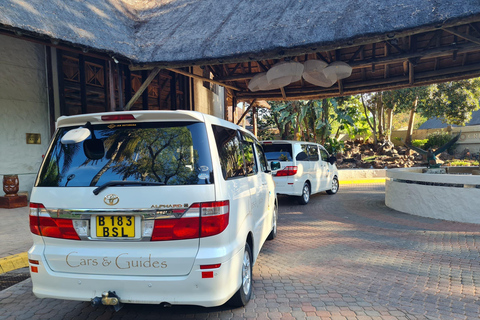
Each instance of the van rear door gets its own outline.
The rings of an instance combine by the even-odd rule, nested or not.
[[[84,125],[91,131],[90,138],[82,142],[62,143],[62,137],[68,132],[80,126],[60,127],[44,160],[31,197],[32,202],[30,219],[32,232],[42,236],[45,245],[44,258],[53,271],[79,274],[180,276],[189,274],[194,263],[202,233],[200,226],[200,211],[213,209],[228,216],[228,203],[216,202],[213,181],[213,170],[205,125],[202,121],[181,121],[88,123]],[[221,217],[215,222],[225,229],[224,222]],[[97,143],[84,143],[96,139]]]

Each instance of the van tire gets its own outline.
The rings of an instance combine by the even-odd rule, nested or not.
[[[298,197],[298,200],[299,204],[304,205],[308,204],[308,203],[310,199],[311,192],[309,183],[307,182],[305,182],[302,188],[302,195]]]
[[[270,233],[267,238],[267,240],[272,240],[276,238],[277,234],[277,230],[278,212],[277,206],[275,203],[273,214],[273,218],[272,225],[273,223],[272,229]]]
[[[241,285],[239,289],[232,297],[227,303],[229,305],[235,308],[242,307],[246,305],[250,301],[252,294],[253,289],[252,270],[252,266],[253,262],[251,248],[247,242],[245,245],[244,255],[242,261],[242,265],[240,274],[241,280]]]
[[[339,186],[339,182],[337,177],[334,177],[332,180],[331,189],[326,191],[327,194],[332,195],[336,194],[338,192]]]

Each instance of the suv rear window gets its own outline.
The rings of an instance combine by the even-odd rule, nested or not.
[[[104,124],[92,126],[95,137],[102,141],[105,149],[104,156],[97,160],[88,158],[85,153],[83,144],[93,137],[91,136],[83,142],[72,144],[61,144],[61,139],[68,131],[77,127],[68,127],[59,129],[45,159],[36,182],[36,186],[72,187],[98,186],[111,181],[127,181],[156,182],[168,185],[185,185],[208,184],[212,183],[212,166],[207,137],[204,123],[188,122],[171,122],[167,123],[157,122],[153,123]]]
[[[267,159],[269,161],[293,161],[292,154],[292,145],[290,144],[263,144],[263,148]]]

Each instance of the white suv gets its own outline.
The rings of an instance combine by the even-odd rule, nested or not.
[[[34,243],[28,254],[34,294],[38,297],[88,301],[93,303],[118,306],[122,303],[189,304],[204,306],[217,306],[229,301],[234,306],[245,306],[252,294],[252,268],[265,240],[276,236],[277,206],[274,184],[261,145],[251,133],[229,122],[196,112],[186,111],[136,111],[130,112],[100,113],[59,118],[56,132],[41,167],[31,194],[30,223]]]
[[[336,194],[339,188],[338,172],[335,164],[336,160],[335,156],[330,156],[323,146],[315,143],[298,141],[275,140],[273,141],[263,141],[262,143],[268,161],[271,161],[271,169],[273,170],[275,184],[277,193],[293,196],[297,196],[299,203],[304,205],[308,203],[310,199],[310,195],[320,192],[325,191],[329,194]]]

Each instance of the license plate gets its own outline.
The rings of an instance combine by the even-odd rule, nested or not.
[[[97,237],[110,238],[131,238],[135,237],[135,216],[96,216],[96,231]]]

